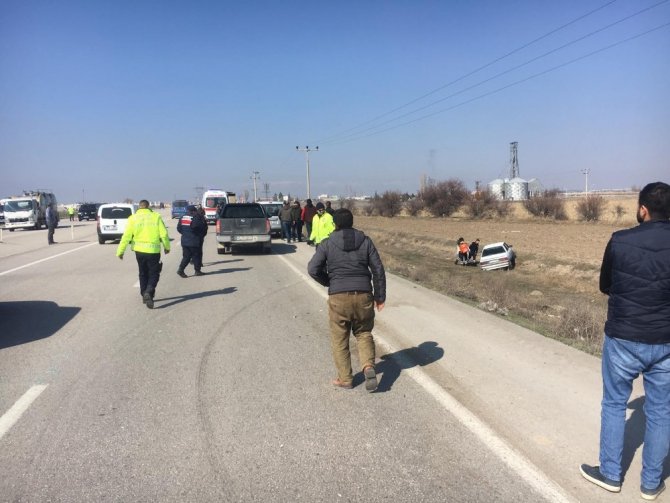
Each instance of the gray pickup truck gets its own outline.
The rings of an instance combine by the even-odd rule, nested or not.
[[[261,205],[254,203],[231,203],[220,207],[217,214],[216,230],[217,250],[219,254],[231,253],[233,247],[257,248],[267,253],[271,253],[271,229],[269,220]]]

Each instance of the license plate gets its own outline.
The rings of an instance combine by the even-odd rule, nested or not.
[[[247,236],[241,235],[243,236],[233,236],[233,240],[236,241],[256,241],[258,237],[254,236]]]
[[[106,225],[108,226],[103,226],[103,230],[110,231],[115,231],[117,230],[117,226],[115,225]]]

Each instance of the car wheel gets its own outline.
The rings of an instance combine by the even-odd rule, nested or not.
[[[100,236],[98,236],[98,240],[99,244],[105,244],[106,240]]]

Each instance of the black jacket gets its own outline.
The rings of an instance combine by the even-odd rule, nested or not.
[[[201,244],[203,239],[207,232],[207,223],[200,213],[195,215],[185,215],[181,217],[177,226],[177,230],[181,235],[181,247],[199,247]]]
[[[341,229],[331,233],[329,237],[320,243],[308,265],[308,274],[321,284],[329,287],[328,294],[357,291],[362,292],[372,292],[376,302],[385,302],[386,296],[386,286],[385,271],[379,255],[372,241],[361,231],[354,229]]]
[[[614,232],[606,248],[601,268],[600,283],[600,290],[609,295],[607,320],[605,326],[605,333],[611,337],[653,344],[670,343],[670,221],[650,221],[630,229]]]

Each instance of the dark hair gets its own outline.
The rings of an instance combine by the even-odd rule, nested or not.
[[[645,206],[649,213],[651,218],[657,220],[666,220],[670,219],[670,186],[662,182],[648,183],[640,192],[639,197],[639,206]]]
[[[337,229],[347,229],[353,227],[353,215],[351,211],[345,208],[341,208],[334,211],[333,216],[333,220],[335,224]]]
[[[139,207],[142,208],[149,208],[149,201],[144,199],[139,201]]]

